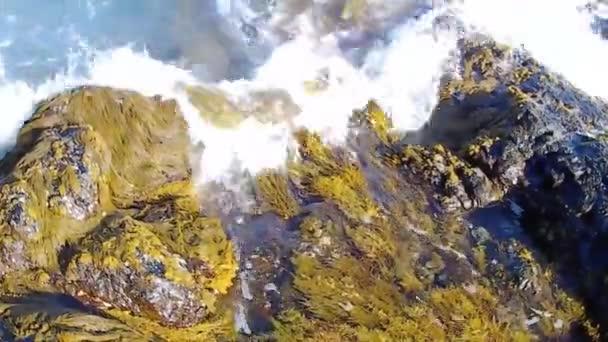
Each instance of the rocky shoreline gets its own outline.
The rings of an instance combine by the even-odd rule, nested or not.
[[[468,341],[599,340],[606,337],[608,298],[604,293],[607,265],[604,256],[608,239],[608,146],[606,138],[608,103],[588,96],[523,52],[486,40],[463,39],[457,56],[461,74],[443,79],[438,104],[427,124],[417,132],[394,132],[391,120],[374,101],[353,113],[347,146],[326,146],[316,133],[301,129],[295,133],[300,155],[283,170],[267,170],[251,179],[256,209],[233,216],[210,214],[194,183],[190,159],[193,154],[184,120],[175,101],[146,97],[130,91],[90,86],[69,90],[41,102],[21,129],[14,149],[0,163],[0,338],[4,341],[36,340],[55,341],[196,341],[205,340],[351,341],[464,340]],[[249,335],[237,333],[235,320],[245,319]]]

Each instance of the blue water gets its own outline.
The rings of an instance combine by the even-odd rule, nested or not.
[[[219,41],[233,63],[243,62],[246,58],[238,28],[218,13],[222,8],[218,9],[215,1],[203,0],[97,0],[1,0],[0,5],[0,55],[5,68],[5,76],[12,80],[23,80],[29,83],[37,83],[47,79],[59,71],[70,67],[83,70],[87,59],[93,52],[128,45],[139,51],[147,50],[151,57],[166,62],[175,62],[180,58],[192,63],[208,63],[202,56],[204,52],[192,52],[192,46],[200,43],[201,49],[209,38]]]

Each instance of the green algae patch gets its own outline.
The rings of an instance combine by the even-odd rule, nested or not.
[[[340,160],[336,161],[333,153],[330,147],[329,147],[322,143],[321,137],[317,134],[304,129],[295,132],[295,138],[299,145],[299,153],[303,159],[309,161],[322,172],[326,173],[331,172],[339,168],[340,168]]]
[[[518,318],[512,317],[509,324],[498,322],[499,297],[493,290],[474,283],[466,283],[448,290],[433,286],[433,281],[425,280],[427,269],[440,275],[450,263],[450,268],[455,267],[454,260],[446,256],[442,249],[430,246],[424,240],[424,236],[404,231],[391,223],[391,219],[375,219],[371,223],[356,225],[334,216],[331,221],[325,221],[313,215],[325,216],[321,210],[306,218],[301,225],[305,245],[311,244],[316,247],[299,250],[293,258],[294,272],[293,286],[302,299],[299,309],[288,309],[278,316],[275,323],[275,337],[279,340],[311,341],[316,340],[455,340],[530,340],[530,334],[518,322]],[[426,258],[424,250],[429,248],[437,250]]]
[[[327,176],[314,179],[311,188],[312,193],[331,200],[345,213],[364,220],[367,220],[377,215],[377,208],[368,196],[363,195],[357,190],[364,190],[357,186],[356,182],[361,179],[356,174],[354,179],[349,178],[350,174]]]
[[[351,215],[357,219],[367,221],[378,214],[378,209],[372,200],[367,181],[360,168],[348,160],[348,154],[344,151],[333,150],[329,147],[324,145],[318,135],[305,130],[296,131],[296,138],[299,143],[299,153],[303,160],[298,164],[291,165],[289,171],[291,180],[300,189],[311,196],[318,196],[330,200],[347,215]]]
[[[323,264],[309,256],[301,255],[296,258],[294,262],[297,268],[294,285],[305,297],[304,308],[312,317],[300,316],[296,313],[288,311],[277,319],[277,337],[281,340],[286,340],[290,336],[299,336],[297,340],[311,341],[327,335],[332,335],[347,340],[356,340],[360,338],[375,336],[380,340],[484,340],[501,341],[506,340],[529,341],[532,337],[521,327],[517,328],[497,321],[497,306],[498,300],[492,292],[482,287],[472,285],[465,288],[433,289],[426,292],[418,292],[418,301],[406,301],[398,285],[381,273],[377,273],[362,261],[346,257],[338,259],[329,265]]]

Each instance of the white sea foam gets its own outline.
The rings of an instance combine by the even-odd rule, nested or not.
[[[256,71],[254,79],[220,83],[218,87],[241,96],[251,89],[277,88],[286,90],[303,111],[293,122],[319,132],[328,141],[339,143],[345,138],[347,120],[353,109],[363,106],[369,98],[376,98],[390,113],[399,129],[416,129],[425,122],[435,104],[439,78],[445,69],[445,61],[456,45],[457,38],[454,32],[432,32],[433,20],[445,10],[439,9],[407,23],[392,32],[392,42],[370,54],[363,68],[359,69],[350,64],[337,47],[335,37],[314,37],[310,32],[277,48],[267,62]],[[254,173],[264,168],[283,166],[290,141],[288,124],[264,125],[250,118],[233,130],[217,129],[205,122],[176,86],[183,83],[194,84],[198,82],[190,72],[155,60],[144,53],[137,53],[126,46],[106,51],[92,51],[79,57],[78,63],[86,62],[88,71],[84,76],[78,76],[73,69],[58,73],[42,85],[32,86],[22,81],[0,77],[0,102],[3,106],[3,121],[0,127],[0,146],[9,146],[13,143],[16,131],[29,114],[34,103],[55,92],[81,84],[95,84],[135,90],[147,95],[159,94],[177,100],[189,124],[192,140],[205,142],[206,148],[201,161],[202,181],[221,180],[237,159],[242,167]],[[560,72],[590,94],[608,97],[608,89],[604,85],[607,74],[608,44],[590,31],[590,16],[577,11],[581,1],[466,0],[451,8],[466,25],[473,25],[500,41],[517,46],[522,44],[537,58],[555,70]],[[323,68],[329,71],[328,89],[314,95],[305,91],[303,83],[316,77]]]
[[[591,17],[587,12],[579,11],[588,1],[580,0],[555,1],[545,0],[526,1],[522,0],[501,1],[473,0],[466,0],[458,8],[459,15],[468,25],[473,25],[487,33],[495,39],[513,46],[524,46],[533,56],[552,69],[561,73],[578,87],[592,95],[608,98],[608,89],[605,85],[605,81],[608,76],[608,69],[605,64],[608,59],[608,42],[591,32]]]

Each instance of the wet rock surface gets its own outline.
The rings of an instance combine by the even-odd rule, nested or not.
[[[440,101],[427,125],[419,131],[401,135],[391,130],[391,121],[374,102],[353,114],[348,148],[325,145],[313,132],[297,132],[301,160],[290,166],[281,182],[275,173],[270,183],[267,175],[256,180],[267,194],[272,183],[275,196],[264,202],[266,210],[286,220],[287,226],[298,231],[300,243],[291,253],[293,272],[291,291],[283,291],[283,300],[272,334],[279,340],[462,340],[601,339],[604,333],[602,313],[606,308],[601,294],[605,272],[602,242],[605,225],[605,140],[603,136],[608,106],[602,100],[588,96],[520,50],[514,50],[483,39],[466,38],[461,43],[458,59],[460,73],[444,79],[440,91]]]
[[[317,133],[301,128],[294,133],[299,151],[283,170],[265,170],[254,176],[242,175],[252,202],[251,206],[227,205],[241,194],[221,193],[218,197],[219,218],[210,216],[211,210],[194,187],[189,162],[190,148],[185,125],[174,102],[106,88],[88,87],[71,90],[41,103],[21,131],[15,149],[1,162],[2,184],[0,191],[0,291],[0,336],[8,341],[29,338],[68,340],[128,340],[431,341],[605,340],[605,295],[608,168],[606,130],[608,103],[589,96],[523,52],[476,37],[466,37],[454,59],[461,67],[442,81],[438,104],[426,126],[416,132],[395,132],[391,119],[374,101],[352,114],[347,142],[343,147],[325,144]],[[233,102],[202,89],[190,89],[195,107],[216,109],[218,119],[234,120],[226,126],[233,127],[250,115],[271,115],[265,107],[285,98],[279,93],[262,94],[244,111]],[[236,110],[236,119],[223,117],[227,108]]]
[[[241,96],[232,96],[225,90],[211,86],[185,86],[184,88],[191,102],[199,112],[202,118],[207,122],[216,127],[225,129],[237,127],[247,119],[252,119],[264,124],[275,124],[285,122],[290,122],[291,119],[299,114],[301,110],[286,91],[277,89],[259,90],[252,89]]]
[[[603,283],[601,279],[605,273],[603,246],[606,227],[606,142],[604,138],[608,108],[602,100],[585,95],[559,76],[555,75],[523,53],[514,53],[491,43],[469,43],[464,44],[464,74],[462,80],[450,81],[446,87],[446,99],[439,105],[424,134],[426,143],[444,142],[458,148],[462,157],[481,169],[493,182],[501,187],[504,195],[502,202],[515,206],[519,225],[535,241],[538,251],[547,257],[562,284],[586,303],[588,311],[603,326],[606,300],[602,293]],[[448,126],[440,124],[450,116],[471,126]],[[510,69],[501,72],[498,64],[505,59],[514,62]],[[472,143],[468,143],[471,134],[476,135]]]
[[[218,298],[227,293],[236,271],[232,248],[217,219],[201,215],[189,161],[190,147],[186,124],[174,101],[144,97],[136,93],[100,87],[81,87],[60,94],[41,103],[20,131],[16,146],[2,162],[1,215],[2,226],[0,281],[5,297],[0,302],[10,308],[28,304],[28,310],[3,311],[6,334],[17,339],[32,336],[65,340],[88,340],[87,334],[100,333],[100,340],[137,340],[209,338],[229,325],[215,305]],[[56,314],[64,305],[54,300],[44,304],[48,296],[36,297],[39,291],[58,294],[84,308],[80,311],[68,308]],[[34,311],[36,301],[42,301],[40,310],[51,310],[54,314]],[[61,323],[66,319],[79,320],[72,326]],[[22,321],[33,325],[25,330]],[[57,332],[47,331],[44,324]]]

